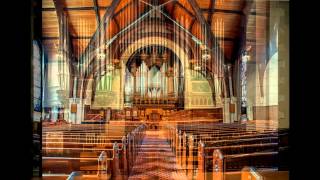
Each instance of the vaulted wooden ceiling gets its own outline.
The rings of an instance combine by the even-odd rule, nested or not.
[[[257,45],[266,43],[267,1],[258,1],[252,3],[249,9],[246,7],[249,3],[244,0],[195,0],[202,14],[209,25],[213,34],[219,39],[219,43],[227,59],[232,59],[239,48],[239,43],[242,37],[246,34],[247,43]],[[106,11],[110,6],[113,0],[42,0],[42,29],[43,43],[49,56],[56,54],[59,42],[59,25],[57,13],[54,1],[63,7],[63,11],[66,15],[68,20],[68,29],[72,43],[72,48],[73,52],[76,56],[82,53],[95,32]],[[196,13],[194,9],[187,0],[177,0],[166,4],[165,9],[169,16],[181,24],[193,34],[199,37],[200,22],[196,18]],[[142,12],[148,7],[144,3],[137,3],[137,0],[121,0],[119,4],[116,8],[108,30],[108,34],[114,35],[127,25],[130,22],[134,21],[136,18],[133,12],[138,10]],[[218,33],[215,28],[215,23],[220,20],[224,21],[224,34]],[[169,0],[158,0],[161,5]],[[243,18],[248,18],[247,23],[243,24]],[[241,29],[244,25],[247,27],[245,32]],[[182,23],[181,18],[187,20]],[[152,0],[143,0],[149,2]],[[139,8],[136,7],[139,4]]]

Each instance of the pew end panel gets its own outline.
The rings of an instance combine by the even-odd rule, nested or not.
[[[241,180],[264,180],[264,179],[261,174],[258,173],[255,168],[251,167],[246,167],[248,166],[244,167],[241,171]]]

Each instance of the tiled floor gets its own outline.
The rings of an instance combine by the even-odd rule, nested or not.
[[[129,178],[131,180],[143,180],[147,179],[154,180],[160,179],[177,180],[187,180],[186,176],[180,169],[180,172],[176,164],[175,156],[171,150],[169,145],[165,138],[162,134],[162,131],[146,131],[146,135],[142,143],[141,149],[138,155],[131,174]]]

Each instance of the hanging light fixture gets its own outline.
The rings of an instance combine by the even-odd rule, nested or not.
[[[209,61],[211,59],[210,50],[207,46],[202,45],[201,48],[201,59],[206,62],[207,61]]]
[[[96,50],[97,56],[97,58],[101,60],[104,59],[105,59],[106,55],[103,51],[103,50],[99,48]]]

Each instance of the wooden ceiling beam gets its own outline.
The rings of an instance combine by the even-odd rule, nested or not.
[[[205,12],[210,14],[210,13],[212,14],[216,12],[222,13],[226,13],[237,14],[241,15],[244,13],[240,10],[241,11],[235,10],[222,9],[218,9],[212,8],[213,9],[208,8],[210,9],[201,9],[202,12]]]
[[[173,5],[171,10],[171,14],[170,12],[171,16],[174,12],[176,5],[177,1],[173,1]]]
[[[234,47],[231,58],[234,61],[241,55],[242,51],[245,47],[244,47],[246,43],[247,39],[246,38],[247,26],[248,18],[250,14],[251,6],[252,8],[253,1],[249,0],[245,0],[244,6],[242,10],[241,22],[240,27],[240,31],[238,36],[239,37],[235,39],[234,43]]]
[[[94,7],[64,7],[63,10],[66,11],[75,11],[90,10],[94,10]],[[55,8],[43,8],[40,10],[45,11],[55,11]],[[99,9],[104,9],[109,8],[109,6],[99,6]]]
[[[193,19],[195,19],[194,14],[191,12],[180,3],[177,1],[176,0],[176,5],[177,5],[181,8]]]
[[[220,13],[233,14],[243,15],[243,11],[241,10],[236,10],[220,9],[210,9],[202,8],[201,11],[207,13],[216,12]],[[252,15],[259,16],[265,16],[265,14],[264,13],[251,12],[248,14]]]
[[[133,2],[132,0],[131,2],[127,3],[124,7],[114,14],[113,17],[116,17],[117,16],[130,6]]]
[[[120,31],[120,26],[116,18],[113,19],[117,27],[118,31]]]
[[[190,33],[192,30],[192,28],[195,23],[196,19],[197,18],[193,18],[190,24],[190,26],[188,30]]]
[[[210,12],[209,11],[207,20],[209,25],[211,26],[212,22],[212,17],[214,13],[215,5],[215,0],[210,0],[210,2],[209,6]]]
[[[70,39],[73,39],[71,40],[76,39],[89,39],[92,37],[90,36],[70,36]],[[57,40],[60,38],[58,37],[43,37],[40,39],[45,40]]]
[[[225,62],[225,57],[224,53],[217,42],[217,44],[211,44],[211,47],[210,44],[208,42],[214,43],[215,41],[214,42],[215,37],[212,31],[211,32],[211,28],[205,19],[200,8],[195,0],[187,0],[190,4],[194,11],[196,16],[199,21],[199,23],[204,25],[204,31],[206,31],[207,38],[208,40],[206,46],[207,46],[212,49],[215,48],[220,52],[221,52],[222,56],[223,62]]]
[[[55,7],[58,20],[59,31],[60,49],[62,49],[66,50],[69,57],[69,61],[73,59],[73,54],[72,47],[70,41],[70,35],[69,31],[65,31],[65,30],[68,26],[68,23],[66,23],[65,24],[64,19],[67,19],[67,15],[64,13],[63,9],[63,5],[61,1],[62,0],[53,0],[54,5]],[[66,44],[62,44],[64,41],[65,43],[64,39],[67,39]]]
[[[92,48],[97,47],[97,46],[99,42],[99,38],[98,38],[101,34],[105,34],[106,29],[104,28],[107,27],[108,27],[108,23],[110,23],[110,21],[113,15],[116,8],[120,2],[120,0],[113,0],[109,8],[106,9],[105,13],[96,30],[87,46],[83,52],[80,57],[80,60],[84,59],[84,56],[87,54],[89,54],[89,50]]]
[[[224,41],[234,42],[239,39],[236,38],[226,37],[216,37],[217,40]],[[89,39],[92,37],[90,36],[70,36],[70,39],[74,40],[75,39]],[[43,37],[40,39],[45,40],[57,40],[60,38],[58,37]],[[257,40],[253,39],[246,39],[247,42],[254,42]]]
[[[97,25],[100,24],[100,17],[99,8],[97,0],[93,0],[94,8],[94,9],[96,16]]]

